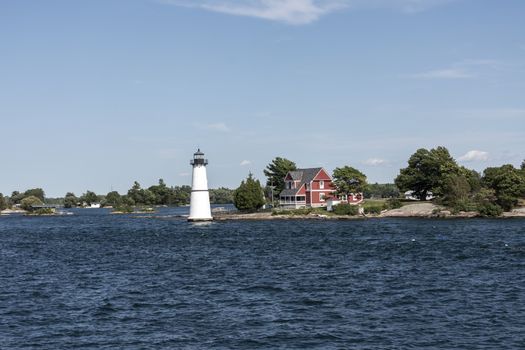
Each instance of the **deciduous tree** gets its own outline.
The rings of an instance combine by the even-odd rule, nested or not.
[[[0,210],[3,210],[7,208],[7,202],[3,194],[1,192],[0,195]]]
[[[77,204],[79,201],[79,200],[75,195],[74,193],[69,192],[65,194],[64,201],[64,207],[67,208],[71,208],[77,206]]]
[[[413,191],[414,196],[422,200],[426,200],[427,194],[431,191],[434,196],[441,197],[445,192],[445,184],[449,176],[460,174],[460,168],[445,147],[440,146],[434,149],[428,150],[422,148],[417,150],[410,158],[408,162],[408,167],[401,169],[399,175],[395,178],[395,183],[401,191]]]
[[[80,200],[88,205],[99,202],[98,201],[98,197],[95,192],[89,191],[89,189],[86,193],[81,196]]]
[[[21,204],[21,208],[25,210],[31,210],[33,206],[37,205],[41,205],[44,203],[38,197],[34,196],[30,196],[23,198],[20,204]]]
[[[525,177],[521,171],[510,164],[499,167],[490,167],[484,170],[482,181],[483,185],[487,188],[495,190],[496,203],[506,210],[510,210],[518,203],[518,199],[525,194]]]
[[[355,168],[349,166],[345,166],[341,168],[336,168],[333,173],[333,182],[338,195],[348,195],[352,193],[357,193],[364,192],[367,186],[367,179],[365,174]]]
[[[111,192],[107,193],[105,200],[106,200],[106,205],[112,206],[115,207],[121,204],[122,199],[120,195],[117,191],[109,191]]]

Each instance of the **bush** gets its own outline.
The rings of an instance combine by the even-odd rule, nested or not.
[[[358,214],[359,210],[358,206],[354,205],[346,204],[339,204],[339,205],[333,207],[333,213],[337,215],[347,215],[354,216]]]
[[[51,215],[55,213],[55,209],[51,208],[41,208],[32,212],[32,214],[37,215]]]
[[[38,197],[34,196],[29,196],[21,200],[21,208],[28,211],[32,209],[32,206],[37,205],[42,205],[43,203]]]
[[[374,205],[364,206],[364,213],[367,214],[380,214],[383,209],[383,205],[376,205],[378,204]]]
[[[134,210],[134,208],[132,206],[124,204],[114,207],[114,212],[128,213],[132,213]]]
[[[402,203],[400,199],[398,198],[391,198],[387,200],[386,204],[388,209],[397,209],[402,207]]]
[[[496,217],[500,216],[503,212],[503,210],[499,205],[491,203],[482,203],[477,205],[477,210],[482,217]]]
[[[465,212],[472,211],[476,211],[477,207],[475,203],[470,200],[466,199],[460,199],[455,202],[451,209],[452,209],[452,213],[457,213],[462,211]]]

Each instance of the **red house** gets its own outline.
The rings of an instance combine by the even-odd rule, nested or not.
[[[291,208],[310,207],[324,207],[328,198],[334,197],[336,191],[332,184],[332,177],[322,168],[309,168],[307,169],[299,169],[288,172],[285,178],[285,188],[280,194],[280,206]]]

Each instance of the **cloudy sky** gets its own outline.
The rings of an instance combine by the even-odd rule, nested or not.
[[[53,0],[1,0],[0,5],[0,132],[2,143],[0,167],[0,193],[42,186],[49,196],[63,196],[66,191],[106,193],[112,189],[125,192],[135,179],[147,187],[163,177],[169,185],[191,184],[189,159],[199,146],[210,160],[208,171],[210,187],[235,187],[250,171],[263,181],[262,169],[276,156],[288,157],[302,167],[325,166],[330,172],[337,166],[351,165],[365,172],[371,182],[391,182],[415,149],[445,145],[460,163],[475,169],[508,163],[519,165],[525,156],[525,1],[517,0]]]

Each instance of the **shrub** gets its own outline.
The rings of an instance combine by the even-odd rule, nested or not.
[[[21,208],[28,211],[32,209],[32,206],[37,205],[42,205],[43,203],[38,197],[34,196],[29,196],[21,200]]]
[[[353,216],[358,214],[359,211],[358,206],[354,205],[346,204],[340,204],[336,206],[335,206],[333,210],[333,213],[337,215],[349,215]]]
[[[55,210],[52,208],[41,208],[32,212],[32,214],[37,215],[50,215],[55,213]]]
[[[386,204],[388,209],[397,209],[402,207],[402,203],[400,199],[398,198],[391,198],[387,200]]]
[[[503,211],[503,210],[499,205],[491,203],[481,203],[477,205],[477,210],[482,217],[497,217],[501,215]]]
[[[466,199],[458,199],[451,208],[453,213],[457,213],[462,211],[464,212],[473,211],[477,210],[477,207],[475,203],[470,200]]]
[[[114,208],[114,212],[131,213],[135,210],[134,209],[132,206],[124,204],[120,205],[119,205]]]
[[[383,209],[383,205],[376,205],[378,204],[374,205],[364,206],[364,213],[367,214],[380,214]]]

